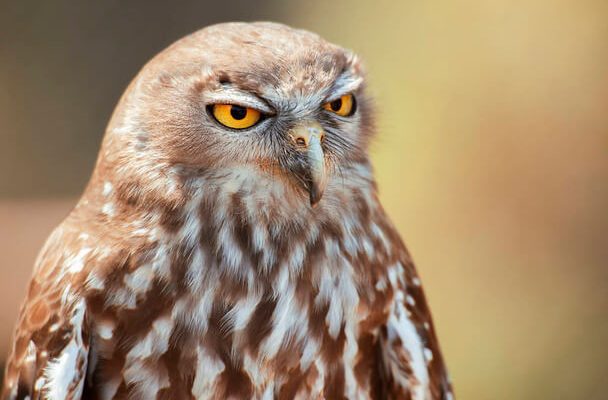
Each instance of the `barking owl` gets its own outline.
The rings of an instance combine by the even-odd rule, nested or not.
[[[51,235],[40,254],[18,322],[4,380],[3,399],[452,399],[452,392],[423,291],[411,259],[398,234],[380,205],[367,151],[374,132],[373,111],[366,93],[361,61],[354,54],[311,33],[272,23],[230,23],[210,26],[176,42],[149,62],[126,89],[108,126],[92,178],[76,207]]]

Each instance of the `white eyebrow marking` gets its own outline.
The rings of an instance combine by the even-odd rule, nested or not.
[[[276,112],[258,97],[253,94],[246,92],[234,87],[228,86],[223,86],[215,90],[204,93],[204,100],[209,104],[233,104],[256,109],[266,114],[273,114]]]
[[[363,77],[354,75],[350,71],[346,71],[337,78],[332,86],[326,99],[327,103],[337,99],[343,95],[356,91],[359,88],[363,81]]]

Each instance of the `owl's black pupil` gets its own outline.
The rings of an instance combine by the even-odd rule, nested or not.
[[[342,98],[335,100],[330,103],[330,106],[332,110],[337,112],[338,111],[341,109],[342,103]]]
[[[243,107],[235,105],[232,105],[230,112],[232,117],[236,120],[241,120],[245,118],[247,113],[247,109]]]

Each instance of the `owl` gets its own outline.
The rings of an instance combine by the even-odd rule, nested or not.
[[[366,93],[363,67],[358,57],[312,33],[273,23],[227,23],[207,27],[176,42],[151,60],[128,86],[109,122],[92,177],[76,207],[49,237],[40,254],[18,320],[4,380],[3,399],[452,399],[453,395],[427,303],[411,257],[380,204],[368,152],[374,133],[374,111]]]

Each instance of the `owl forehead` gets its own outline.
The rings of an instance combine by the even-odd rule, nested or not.
[[[277,107],[293,109],[308,101],[317,102],[327,98],[340,82],[350,76],[342,59],[331,54],[321,55],[304,54],[304,55],[283,60],[268,61],[246,65],[240,65],[241,69],[232,68],[225,70],[220,68],[217,72],[218,79],[238,89],[257,95],[273,106]]]
[[[306,31],[293,29],[279,24],[265,23],[243,24],[238,23],[217,25],[206,29],[201,42],[206,64],[216,78],[216,82],[209,82],[211,88],[219,83],[227,83],[241,90],[249,92],[263,98],[273,105],[294,108],[304,101],[320,101],[330,95],[332,90],[349,81],[359,80],[356,59],[352,53],[328,42],[317,35]]]

